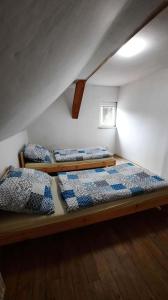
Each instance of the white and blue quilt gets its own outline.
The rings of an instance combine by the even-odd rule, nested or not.
[[[168,182],[162,178],[148,171],[136,166],[131,163],[126,163],[114,167],[100,168],[89,170],[69,172],[62,172],[58,174],[58,182],[60,189],[62,197],[66,205],[67,211],[74,211],[79,209],[93,206],[97,204],[104,203],[138,195],[159,190],[168,187]]]
[[[99,147],[95,148],[91,148],[73,149],[64,149],[56,150],[55,149],[54,154],[56,161],[61,162],[73,161],[77,161],[93,159],[97,159],[109,157],[112,155],[106,147]]]
[[[20,213],[34,214],[43,215],[53,214],[55,209],[54,206],[54,202],[52,194],[51,187],[52,178],[48,174],[35,170],[31,169],[17,168],[10,166],[8,170],[5,174],[0,180],[0,210],[15,212]]]

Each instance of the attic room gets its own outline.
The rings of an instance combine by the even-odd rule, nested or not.
[[[168,268],[167,264],[168,248],[168,123],[168,83],[168,1],[122,0],[14,0],[1,0],[0,7],[0,158],[0,300],[39,300],[61,300],[98,299],[103,300],[168,299]]]

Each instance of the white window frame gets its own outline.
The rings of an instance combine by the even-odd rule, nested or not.
[[[103,129],[107,129],[116,128],[116,122],[117,106],[117,102],[113,102],[109,104],[101,104],[99,108],[99,127],[97,128]],[[105,122],[103,120],[103,110],[104,108],[108,108],[112,109],[110,108],[114,109],[114,121],[113,119],[111,124],[105,124]]]

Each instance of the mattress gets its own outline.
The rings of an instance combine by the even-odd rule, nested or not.
[[[61,192],[62,197],[65,203],[67,211],[73,211],[103,203],[116,201],[122,199],[160,190],[168,187],[168,182],[162,178],[154,174],[147,170],[141,168],[131,163],[126,163],[114,167],[100,168],[89,170],[69,172],[63,172],[58,174],[58,182]]]
[[[54,150],[54,152],[55,160],[58,162],[79,161],[84,160],[94,159],[98,159],[105,158],[112,156],[112,155],[106,147],[99,147],[95,148],[90,148],[72,149],[64,149]]]

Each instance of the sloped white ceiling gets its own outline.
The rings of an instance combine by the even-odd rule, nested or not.
[[[79,77],[79,74],[83,68],[82,75],[86,76],[101,60],[115,46],[129,36],[130,32],[140,24],[144,18],[160,4],[165,1],[152,0],[148,1],[144,0],[139,1],[113,0],[34,0],[1,0],[0,3],[0,140],[10,136],[25,128],[53,102],[58,98],[73,81]],[[115,36],[112,33],[120,28]],[[142,4],[135,6],[135,1]],[[133,13],[129,13],[133,7]],[[127,30],[124,29],[128,26]]]
[[[157,71],[168,67],[168,8],[163,11],[154,19],[139,32],[135,36],[136,38],[140,38],[144,40],[146,44],[146,48],[142,52],[137,55],[128,58],[122,57],[117,54],[110,58],[90,79],[88,83],[98,85],[117,86],[121,86],[126,84],[140,79],[152,73]]]

